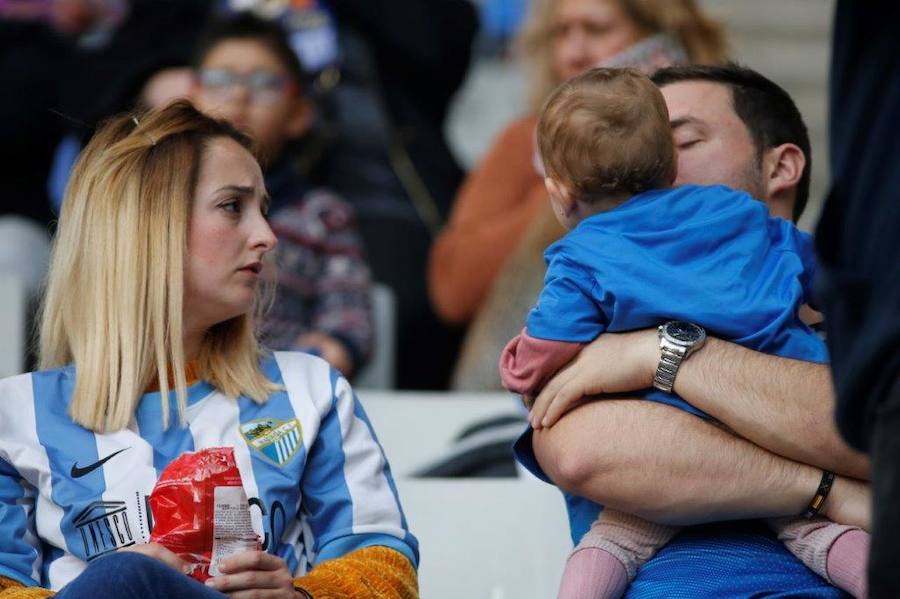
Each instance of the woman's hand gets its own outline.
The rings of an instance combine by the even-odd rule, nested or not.
[[[634,391],[651,387],[659,355],[658,334],[654,328],[626,333],[604,333],[582,350],[575,359],[557,373],[544,387],[536,399],[531,410],[530,421],[534,429],[552,426],[564,414],[584,402],[586,396]]]
[[[137,553],[153,558],[169,566],[186,574],[190,571],[190,566],[176,554],[159,543],[152,542],[132,545],[121,549],[118,551],[125,551]]]
[[[304,596],[293,587],[293,577],[286,564],[281,558],[262,551],[248,551],[230,557],[222,561],[219,568],[223,574],[207,580],[206,585],[234,599],[297,599]]]

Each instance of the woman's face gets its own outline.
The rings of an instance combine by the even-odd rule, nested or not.
[[[211,142],[202,159],[190,219],[185,270],[184,326],[186,331],[203,331],[216,324],[248,312],[252,307],[263,264],[263,257],[275,247],[276,239],[265,218],[268,201],[259,165],[249,152],[231,138],[219,138]]]
[[[627,15],[618,0],[558,0],[558,6],[551,32],[552,65],[559,80],[564,81],[572,78],[608,59],[637,42],[643,37],[637,26]]]

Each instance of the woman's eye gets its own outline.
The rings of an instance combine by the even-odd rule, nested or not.
[[[240,207],[240,202],[236,200],[230,200],[220,204],[220,207],[227,212],[234,214],[239,214],[241,210]]]
[[[676,145],[677,149],[682,150],[689,148],[695,145],[701,141],[703,141],[699,139],[690,140],[679,142]]]
[[[608,34],[613,28],[612,24],[608,23],[587,23],[585,26],[585,31],[589,36],[596,37]]]
[[[551,32],[551,36],[558,39],[563,38],[568,34],[571,29],[571,25],[561,23],[553,26]]]

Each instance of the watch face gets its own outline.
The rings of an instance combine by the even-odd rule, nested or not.
[[[672,339],[682,344],[692,344],[697,342],[704,336],[704,332],[701,327],[685,321],[673,321],[666,324],[665,329],[665,334]]]

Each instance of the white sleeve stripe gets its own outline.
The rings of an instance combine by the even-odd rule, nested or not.
[[[386,461],[378,443],[370,434],[367,424],[355,416],[355,398],[347,380],[340,376],[335,383],[335,409],[340,422],[344,457],[344,478],[352,501],[354,533],[372,532],[370,525],[375,522],[382,525],[381,531],[405,537],[407,531],[403,528],[401,511],[387,480]]]
[[[312,432],[318,431],[321,420],[332,408],[333,400],[329,366],[325,361],[310,355],[294,352],[275,352],[274,356],[282,377],[286,389],[296,414],[304,428],[304,442],[308,452],[317,435],[306,435],[307,426],[312,426]]]
[[[322,414],[326,413],[331,407],[330,379],[328,375],[328,365],[322,360],[295,352],[275,352],[273,356],[295,415],[301,423],[301,431],[308,467],[311,459],[311,451],[320,431]],[[303,498],[302,488],[297,502],[289,513],[296,517],[301,529],[295,548],[298,564],[296,570],[297,574],[305,573],[309,563],[314,560],[311,557],[316,538],[307,519],[299,514]],[[321,390],[318,388],[323,378],[329,386]]]

